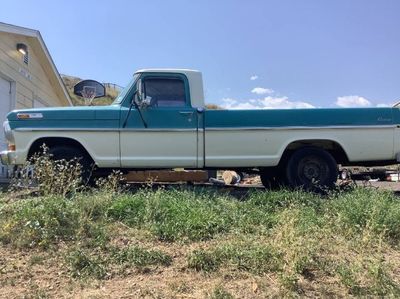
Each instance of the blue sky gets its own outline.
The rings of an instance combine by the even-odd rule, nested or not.
[[[126,1],[74,1],[20,1],[1,1],[0,21],[40,30],[60,72],[67,74],[126,85],[135,69],[150,67],[170,67],[198,69],[202,71],[205,83],[206,101],[232,108],[275,107],[303,107],[372,106],[393,103],[400,98],[400,0],[292,0],[202,1],[166,0]]]

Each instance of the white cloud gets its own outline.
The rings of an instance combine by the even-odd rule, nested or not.
[[[224,108],[225,107],[232,106],[237,104],[238,102],[238,101],[231,98],[223,98],[222,100]]]
[[[253,81],[258,79],[258,76],[257,75],[253,75],[250,77],[251,78],[249,79]]]
[[[267,96],[263,98],[250,99],[242,101],[237,100],[232,98],[226,98],[222,99],[222,107],[226,109],[289,109],[312,108],[316,108],[315,106],[307,102],[297,101],[291,101],[288,97],[284,96]],[[391,104],[381,103],[375,105],[370,101],[363,97],[359,96],[343,96],[337,98],[336,105],[340,107],[346,108],[351,107],[391,107]]]
[[[368,107],[372,106],[372,103],[370,101],[363,97],[355,95],[350,95],[352,96],[346,96],[338,97],[336,103],[337,106],[346,108],[351,107]]]
[[[273,97],[269,96],[261,99],[252,99],[245,102],[240,102],[234,99],[226,98],[222,99],[222,107],[228,109],[286,109],[309,108],[315,108],[314,106],[306,102],[292,101],[289,100],[288,97]]]
[[[303,108],[314,108],[316,107],[306,102],[296,101],[289,101],[288,97],[279,97],[277,98],[269,96],[270,97],[265,97],[261,102],[264,106],[264,108],[271,109],[280,109],[285,108],[283,109]]]
[[[392,105],[387,104],[383,103],[380,103],[375,106],[377,107],[391,107]]]
[[[251,92],[259,95],[267,94],[271,94],[275,91],[274,90],[266,88],[258,87],[251,89]]]

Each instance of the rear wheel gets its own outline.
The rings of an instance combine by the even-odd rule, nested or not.
[[[87,154],[81,150],[77,148],[68,146],[54,146],[49,149],[49,153],[53,160],[63,160],[70,161],[76,158],[78,162],[82,168],[82,182],[85,184],[89,183],[92,175],[93,167],[93,162],[91,158]]]
[[[286,172],[287,179],[290,186],[296,188],[304,188],[305,190],[316,191],[324,191],[322,190],[333,188],[338,176],[338,170],[336,162],[332,155],[326,151],[315,147],[304,147],[294,152],[287,163]]]

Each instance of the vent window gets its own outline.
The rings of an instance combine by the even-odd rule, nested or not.
[[[23,54],[23,61],[27,66],[29,62],[29,56],[27,52],[24,56]]]

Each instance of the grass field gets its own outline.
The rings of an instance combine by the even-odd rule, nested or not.
[[[154,190],[147,188],[134,191],[114,191],[110,187],[67,194],[67,198],[56,194],[16,196],[12,193],[2,193],[0,204],[0,293],[4,298],[25,297],[33,298],[64,297],[103,298],[115,297],[128,298],[264,298],[272,296],[298,297],[335,296],[339,297],[358,296],[400,296],[400,252],[398,247],[400,238],[400,201],[393,193],[362,188],[323,196],[297,191],[253,191],[240,200],[226,193],[201,188],[183,187]]]

